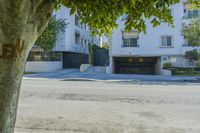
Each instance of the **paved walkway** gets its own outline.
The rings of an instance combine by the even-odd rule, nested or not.
[[[192,81],[197,82],[199,81],[196,76],[175,76],[169,77],[171,76],[152,75],[145,75],[127,74],[113,74],[95,73],[82,73],[78,70],[80,69],[64,69],[66,70],[54,71],[56,72],[41,73],[26,75],[25,74],[24,79],[45,79],[64,80],[95,80],[118,81]]]

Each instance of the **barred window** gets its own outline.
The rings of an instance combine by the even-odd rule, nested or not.
[[[122,32],[122,35],[123,45],[121,46],[126,47],[138,47],[138,38],[139,40],[138,33],[136,32]]]

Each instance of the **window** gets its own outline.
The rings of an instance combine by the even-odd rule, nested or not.
[[[162,39],[161,46],[166,47],[171,47],[172,45],[172,36],[162,36],[161,39]]]
[[[122,32],[123,47],[138,47],[138,33],[136,32]]]
[[[121,21],[126,21],[128,17],[128,16],[129,15],[125,14],[121,16]]]
[[[198,10],[189,10],[188,13],[188,18],[194,18],[200,16],[199,14],[200,14]]]
[[[81,45],[83,45],[83,38],[81,38]]]
[[[137,40],[139,39],[135,38],[123,38],[123,47],[135,47],[139,46],[137,44]]]
[[[80,27],[80,20],[79,16],[75,14],[75,25],[79,27]]]
[[[184,14],[188,13],[187,12],[186,8],[185,10],[184,8]]]
[[[75,42],[76,44],[80,44],[80,34],[76,33],[75,34]]]
[[[184,14],[184,18],[187,19],[196,18],[194,17],[199,17],[200,15],[200,10],[198,9],[193,9],[195,10],[190,9],[190,4],[189,3],[185,3],[184,6],[184,11],[183,9]]]

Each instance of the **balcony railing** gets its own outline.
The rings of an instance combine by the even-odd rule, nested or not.
[[[184,44],[181,46],[186,47],[194,47],[190,44]]]
[[[194,62],[188,61],[184,61],[183,63],[183,67],[196,67],[196,64],[199,62],[197,61],[192,61]]]

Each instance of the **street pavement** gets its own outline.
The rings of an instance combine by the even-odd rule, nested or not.
[[[198,77],[196,76],[171,76],[151,75],[145,75],[127,74],[114,74],[96,73],[82,73],[78,70],[80,69],[64,69],[66,70],[61,70],[53,72],[41,73],[33,74],[24,76],[24,79],[44,79],[63,80],[89,80],[87,81],[97,80],[122,81],[169,81],[186,82],[199,82]]]
[[[152,82],[123,82],[101,81],[69,81],[47,80],[29,80],[23,79],[20,96],[18,113],[16,125],[16,133],[200,133],[200,83],[182,83],[156,82],[153,84],[149,84]]]

